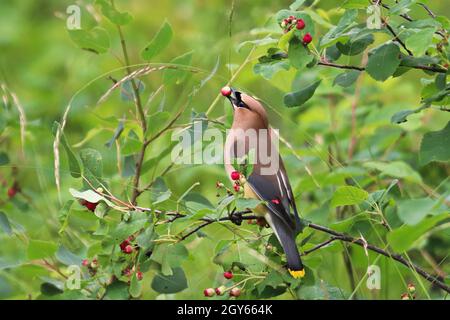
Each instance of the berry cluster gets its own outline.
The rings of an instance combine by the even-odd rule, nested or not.
[[[233,188],[236,192],[240,192],[241,191],[241,187],[240,180],[241,174],[237,171],[232,171],[230,175],[231,178],[234,182]]]
[[[407,293],[403,293],[401,296],[401,300],[412,300],[416,299],[416,294],[415,296],[416,290],[416,288],[414,284],[410,283],[407,286]]]
[[[82,262],[82,266],[87,268],[90,274],[94,276],[96,274],[99,267],[99,263],[97,259],[95,258],[91,260],[93,261],[89,261],[88,259],[83,259]]]
[[[135,267],[133,266],[132,268],[128,267],[127,267],[122,271],[122,275],[126,276],[127,277],[131,277],[135,272]],[[139,281],[141,281],[143,278],[143,273],[138,269],[136,273],[136,276]]]
[[[282,21],[280,25],[283,29],[285,33],[286,33],[295,28],[298,30],[303,30],[306,26],[305,22],[302,18],[297,19],[296,17],[292,15]],[[304,33],[302,40],[304,45],[308,45],[313,39],[311,34],[309,32],[305,34]]]
[[[129,237],[121,242],[119,246],[120,246],[121,251],[126,254],[131,254],[135,249],[132,245],[132,240],[133,242],[134,238],[133,236],[129,236]]]
[[[235,286],[228,288],[226,286],[222,285],[222,286],[215,288],[208,288],[204,289],[203,293],[205,297],[211,297],[215,295],[221,296],[225,294],[228,290],[229,292],[229,296],[232,297],[239,297],[241,293],[241,289]],[[234,274],[230,271],[226,271],[223,275],[226,279],[232,279]]]

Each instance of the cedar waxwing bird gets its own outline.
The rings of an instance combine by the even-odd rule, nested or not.
[[[282,160],[274,144],[277,137],[269,125],[266,111],[261,102],[254,98],[229,87],[223,87],[221,93],[228,98],[233,108],[233,120],[232,127],[227,136],[224,151],[225,168],[228,176],[232,181],[231,173],[236,170],[233,166],[234,161],[249,155],[250,150],[257,148],[253,154],[253,171],[246,177],[240,175],[239,184],[243,186],[245,198],[255,198],[263,202],[252,210],[256,215],[264,218],[273,230],[286,255],[288,271],[295,278],[304,277],[304,269],[295,240],[296,237],[301,230],[301,225],[290,183]]]

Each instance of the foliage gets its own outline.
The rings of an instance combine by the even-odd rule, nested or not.
[[[286,9],[278,2],[256,1],[237,3],[219,13],[220,1],[194,2],[82,1],[80,30],[65,30],[66,14],[59,1],[48,1],[36,27],[27,20],[38,4],[0,4],[0,25],[9,25],[0,36],[0,46],[7,60],[2,62],[2,105],[0,109],[0,240],[0,298],[69,299],[154,299],[203,298],[203,288],[225,286],[227,295],[215,295],[213,299],[228,299],[232,288],[242,288],[241,296],[230,299],[346,299],[357,298],[399,299],[411,282],[417,286],[417,299],[444,298],[448,287],[449,209],[449,83],[447,77],[450,57],[448,7],[431,1],[384,1],[377,6],[381,13],[380,28],[370,29],[366,22],[370,14],[368,1],[295,1]],[[266,104],[273,128],[280,128],[280,147],[305,227],[297,240],[307,272],[304,279],[293,279],[284,267],[285,256],[273,233],[249,212],[262,202],[243,198],[241,191],[234,191],[221,165],[185,164],[182,160],[195,157],[208,149],[195,147],[206,127],[226,131],[232,120],[230,107],[222,104],[217,89],[227,83],[260,97]],[[192,134],[190,154],[174,158],[178,143],[170,138],[180,128]],[[381,290],[372,290],[365,285],[369,265],[381,267]],[[283,22],[290,17],[304,20],[305,28],[287,28]],[[77,269],[82,274],[78,288],[70,285]],[[232,280],[222,277],[223,271],[233,271]],[[312,43],[304,40],[307,33],[312,36]]]

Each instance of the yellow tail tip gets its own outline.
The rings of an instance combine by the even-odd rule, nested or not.
[[[305,275],[305,271],[304,269],[300,270],[294,270],[288,269],[288,270],[292,277],[296,278],[294,279],[303,278]]]

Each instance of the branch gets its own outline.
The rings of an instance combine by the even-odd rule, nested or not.
[[[310,222],[309,227],[313,229],[333,235],[336,239],[342,241],[347,242],[358,245],[397,261],[409,268],[415,271],[425,279],[431,283],[437,286],[450,294],[450,287],[443,282],[437,277],[430,274],[417,265],[411,263],[404,258],[399,254],[392,254],[380,248],[373,245],[367,243],[361,239],[358,239],[319,225],[311,223]]]
[[[412,18],[407,14],[399,14],[399,16],[406,20],[410,22],[412,22],[415,20]],[[443,38],[447,38],[446,37],[441,31],[436,31],[435,34],[437,34]],[[433,18],[433,15],[431,15],[429,10],[428,7],[427,7],[422,4],[419,4],[430,14]],[[380,3],[385,9],[390,10],[390,8],[389,6],[385,4],[380,2]],[[375,2],[377,1],[373,1],[371,2]]]
[[[320,225],[309,223],[308,227],[334,236],[328,240],[304,252],[303,255],[306,255],[323,247],[334,241],[341,241],[355,244],[372,251],[392,259],[415,271],[426,280],[447,292],[450,293],[450,287],[440,280],[439,277],[431,275],[420,267],[408,261],[399,254],[394,254],[373,245],[369,244],[365,241],[361,239],[355,238]],[[204,221],[204,222],[180,238],[179,242],[184,240],[201,229],[215,222],[232,221],[233,217],[223,217],[219,219],[204,218],[199,220]],[[242,216],[241,220],[248,220],[258,218],[252,214],[251,216]],[[251,211],[242,211],[234,214],[243,214],[248,213]],[[185,217],[185,215],[177,214],[177,218]]]
[[[394,36],[393,40],[399,43],[407,52],[409,56],[413,56],[413,53],[407,48],[405,43],[401,40],[393,29],[387,22],[387,21],[383,19],[383,21],[385,24],[390,33]]]
[[[361,67],[349,65],[344,65],[333,63],[332,63],[325,61],[321,61],[317,63],[319,65],[336,68],[345,69],[349,69],[361,71],[365,71],[366,69],[365,67]],[[431,66],[417,65],[415,66],[408,66],[409,68],[418,69],[434,72],[439,73],[446,73],[447,69]]]
[[[436,276],[431,275],[420,267],[408,261],[399,254],[395,254],[370,244],[368,244],[364,239],[356,238],[334,230],[327,227],[312,223],[308,223],[306,227],[329,234],[333,237],[309,250],[304,252],[305,255],[317,250],[336,240],[358,245],[368,250],[370,250],[394,260],[402,264],[408,268],[416,272],[425,279],[450,294],[450,286],[447,285]],[[251,210],[246,210],[244,211],[236,212],[228,216],[217,219],[207,218],[202,218],[198,220],[204,222],[181,237],[179,241],[182,241],[203,228],[214,223],[219,222],[231,221],[235,223],[239,221],[255,219],[258,217],[254,215],[244,215],[251,213]],[[165,214],[172,217],[171,219],[165,221],[164,223],[170,223],[180,218],[188,217],[186,215],[175,211],[167,212],[160,210],[141,207],[138,207],[132,204],[128,204],[112,196],[107,196],[110,200],[117,202],[129,209],[139,210],[159,214]],[[95,191],[96,192],[105,196],[106,195]]]

